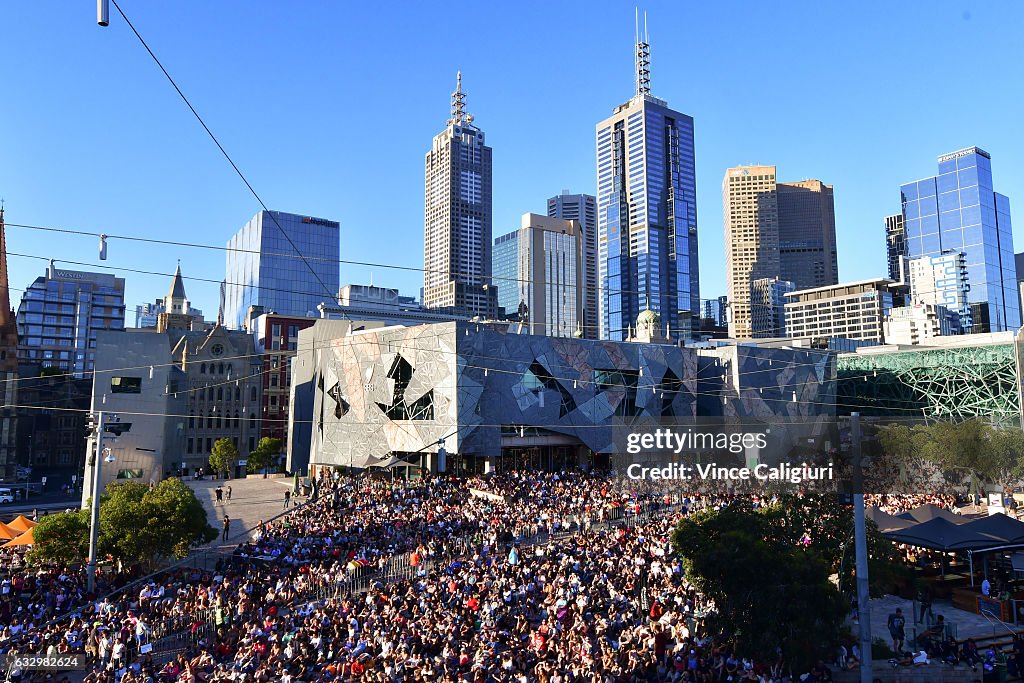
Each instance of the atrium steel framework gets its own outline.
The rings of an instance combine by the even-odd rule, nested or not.
[[[842,354],[838,360],[837,413],[845,414],[856,409],[865,415],[904,417],[984,418],[1004,422],[1020,423],[1021,417],[1021,342],[1019,338],[1009,343],[864,354]]]

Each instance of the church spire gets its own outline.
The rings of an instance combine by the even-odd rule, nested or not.
[[[4,207],[0,202],[0,327],[8,325],[13,319],[10,301],[7,260],[5,224],[4,221]]]

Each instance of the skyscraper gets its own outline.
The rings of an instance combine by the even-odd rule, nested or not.
[[[594,339],[598,338],[598,304],[599,296],[597,262],[597,247],[598,235],[596,197],[588,194],[572,194],[567,190],[547,200],[547,216],[568,220],[575,220],[579,222],[583,241],[583,318],[582,327],[585,338]],[[496,282],[499,288],[499,297],[501,293],[501,282]]]
[[[938,175],[901,185],[902,214],[905,226],[908,259],[939,255],[949,252],[964,253],[970,289],[969,296],[973,332],[993,332],[1019,329],[1021,320],[1008,197],[994,192],[990,154],[976,147],[970,147],[938,157]]]
[[[51,261],[45,275],[37,278],[25,291],[18,309],[17,322],[19,341],[18,353],[20,361],[53,368],[80,378],[90,375],[94,369],[96,337],[98,332],[108,330],[123,331],[125,316],[124,292],[125,280],[110,274],[57,269]]]
[[[499,279],[498,297],[508,317],[519,318],[526,323],[531,334],[562,337],[583,336],[583,242],[579,221],[565,220],[528,213],[523,216],[520,229],[495,239],[493,276]]]
[[[276,211],[260,211],[227,242],[226,275],[222,288],[222,324],[238,329],[245,328],[250,306],[261,306],[265,312],[273,312],[283,315],[314,315],[319,303],[333,301],[339,289],[340,223],[331,220]]]
[[[779,336],[782,330],[776,329],[773,334],[765,327],[766,321],[777,318],[781,311],[753,311],[750,297],[752,282],[762,279],[792,283],[799,290],[826,286],[838,283],[838,268],[835,229],[833,188],[816,179],[790,183],[777,182],[776,166],[746,166],[728,169],[723,180],[723,197],[725,221],[726,261],[729,300],[732,308],[730,319],[730,335],[740,338],[752,337],[751,319],[758,316],[760,336]],[[762,286],[759,294],[760,306],[771,292]],[[769,296],[767,300],[774,301],[779,297]]]
[[[735,338],[749,338],[753,336],[752,320],[751,284],[754,280],[776,277],[780,271],[776,170],[774,166],[751,166],[728,169],[723,182],[727,292],[730,307],[729,334]]]
[[[494,286],[502,283],[491,284],[492,188],[492,149],[485,145],[485,133],[473,124],[473,117],[466,112],[460,71],[456,90],[452,95],[451,115],[443,132],[435,136],[425,159],[424,272],[423,306],[429,309],[447,309],[458,315],[493,317],[497,307]]]
[[[885,217],[886,245],[887,250],[888,278],[900,282],[905,276],[903,272],[901,262],[907,255],[905,226],[902,214],[896,214]]]
[[[597,167],[598,267],[600,338],[624,341],[640,311],[650,307],[674,335],[688,336],[700,314],[693,118],[669,108],[667,102],[650,95],[650,51],[645,28],[643,41],[636,35],[636,94],[596,126]]]
[[[777,184],[777,202],[779,217],[780,278],[795,283],[798,288],[806,288],[830,285],[838,282],[838,261],[837,257],[833,187],[818,180],[813,179]]]

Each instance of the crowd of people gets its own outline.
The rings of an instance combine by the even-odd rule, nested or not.
[[[83,574],[43,568],[14,572],[11,588],[0,600],[0,651],[83,654],[88,663],[87,683],[231,682],[246,683],[330,681],[403,682],[556,683],[779,681],[789,672],[785,660],[754,662],[736,656],[729,641],[706,631],[704,617],[714,607],[687,583],[680,560],[671,554],[670,535],[681,515],[728,504],[735,496],[726,491],[685,493],[660,484],[581,473],[512,472],[473,479],[430,477],[414,481],[326,476],[316,488],[318,498],[257,529],[254,535],[211,569],[180,568],[110,595],[128,577],[110,576],[96,596],[85,595]],[[828,680],[824,663],[810,672],[805,680]],[[14,672],[22,683],[30,681],[29,672]]]

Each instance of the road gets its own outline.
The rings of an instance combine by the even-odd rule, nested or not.
[[[61,512],[69,508],[74,509],[80,507],[80,500],[76,499],[71,499],[63,501],[34,503],[30,500],[27,504],[22,502],[18,502],[14,504],[4,504],[0,505],[0,521],[9,522],[21,514],[31,518],[33,511],[37,511],[41,516],[44,511],[51,514],[55,512]]]

